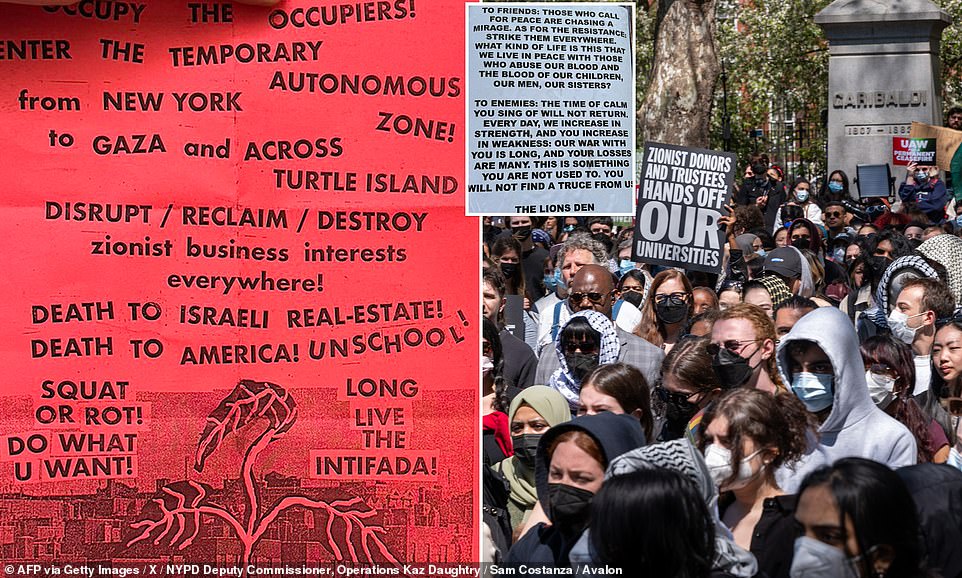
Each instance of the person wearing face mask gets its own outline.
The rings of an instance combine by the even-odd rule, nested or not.
[[[618,339],[613,326],[609,319],[594,311],[584,311],[574,314],[560,333],[556,342],[555,353],[559,365],[547,381],[548,385],[562,394],[568,402],[572,410],[577,410],[581,384],[585,376],[598,366],[615,362],[618,354]]]
[[[883,576],[887,578],[926,578],[933,575],[927,569],[921,548],[919,518],[912,497],[899,475],[884,465],[865,459],[850,457],[818,469],[806,477],[800,489],[795,517],[801,532],[795,542],[790,576],[801,578],[866,578]]]
[[[537,243],[531,232],[539,227],[540,218],[523,215],[506,216],[507,230],[501,234],[500,239],[510,238],[516,240],[520,246],[518,253],[520,259],[519,263],[524,274],[524,283],[527,290],[525,294],[532,304],[545,295],[541,270],[542,263],[548,255],[548,251],[544,247]]]
[[[627,303],[636,308],[640,311],[649,281],[642,270],[638,269],[631,269],[621,276],[618,283],[617,290],[618,297],[621,301]]]
[[[615,289],[613,277],[605,267],[590,264],[581,267],[572,279],[569,295],[567,303],[574,312],[590,312],[600,314],[608,323],[603,323],[592,315],[591,328],[609,327],[616,337],[613,341],[617,360],[635,366],[651,384],[658,379],[658,373],[664,354],[661,349],[611,323],[615,301]],[[558,338],[554,347],[545,349],[540,356],[534,383],[550,384],[557,374],[557,370],[562,368]],[[569,389],[575,394],[571,397],[566,396],[573,405],[577,404],[577,389]],[[621,307],[621,311],[632,310],[638,313],[635,308],[626,305]],[[608,363],[616,359],[601,362]]]
[[[682,335],[688,319],[692,316],[693,303],[691,283],[683,273],[673,269],[659,272],[652,281],[648,296],[642,308],[642,321],[635,333],[650,343],[661,348],[668,353]]]
[[[777,355],[779,369],[784,380],[818,422],[818,444],[810,449],[794,469],[780,468],[778,474],[779,485],[788,492],[793,492],[802,476],[821,465],[845,457],[856,456],[875,460],[894,468],[917,463],[917,449],[914,437],[906,427],[876,407],[869,394],[855,330],[844,313],[832,307],[822,307],[803,316],[779,343]]]
[[[825,181],[822,189],[819,194],[819,201],[824,205],[831,202],[851,199],[849,191],[849,180],[845,172],[840,170],[835,170],[830,173],[829,178]]]
[[[802,178],[798,178],[793,185],[788,203],[794,204],[802,209],[801,217],[819,225],[823,224],[822,217],[822,210],[814,201],[812,197],[812,184],[806,179]],[[782,208],[786,205],[782,205],[776,213],[774,232],[783,225]]]
[[[584,267],[590,265],[599,265],[607,270],[608,258],[603,245],[587,235],[577,234],[572,236],[558,249],[557,260],[560,278],[556,293],[545,297],[536,304],[540,314],[537,341],[535,352],[542,357],[545,351],[550,351],[559,331],[568,320],[572,312],[576,310],[568,298],[570,288],[577,273]],[[641,320],[641,312],[635,307],[622,307],[620,302],[613,302],[609,316],[621,330],[632,332]]]
[[[625,574],[632,576],[656,577],[669,576],[699,576],[747,578],[760,575],[754,555],[735,543],[730,531],[718,517],[717,506],[719,493],[701,452],[688,439],[679,439],[650,445],[627,452],[614,459],[608,469],[605,484],[611,479],[651,470],[668,470],[681,474],[692,486],[710,516],[708,524],[713,530],[713,552],[708,560],[698,559],[698,563],[710,566],[710,574],[704,568],[696,574],[677,574],[670,568],[683,566],[677,562],[690,554],[696,556],[705,554],[704,546],[692,544],[662,551],[661,556],[670,560],[653,560]],[[592,525],[568,556],[573,565],[586,564],[596,566],[605,564],[612,552],[606,545],[614,542],[630,546],[632,537],[645,530],[633,530],[626,528],[627,534],[619,536],[612,533],[612,528],[605,527],[605,519],[614,521],[611,517],[612,509],[602,506],[592,520]],[[618,512],[629,519],[616,526],[623,527],[632,519],[636,527],[651,521],[642,512],[630,511],[631,505],[626,503]],[[647,545],[637,544],[633,552],[638,555],[659,550],[659,545]],[[655,528],[647,530],[647,536],[655,537],[664,529],[655,524]],[[672,529],[672,534],[683,529],[686,521],[681,519],[669,524],[682,526]],[[675,506],[688,497],[677,496]],[[664,497],[660,501],[672,501],[671,497]],[[660,542],[660,548],[667,548],[667,544]],[[600,534],[595,535],[596,524]]]
[[[863,342],[860,348],[866,371],[866,381],[870,395],[876,406],[906,426],[915,438],[918,449],[918,463],[930,462],[945,463],[949,453],[949,442],[944,432],[938,423],[926,415],[912,395],[912,391],[915,381],[915,369],[912,358],[912,352],[909,346],[889,336],[874,336]]]
[[[535,461],[538,445],[542,436],[549,428],[571,420],[571,415],[568,403],[556,390],[545,386],[533,386],[521,392],[511,403],[508,413],[513,450],[513,455],[495,465],[494,469],[503,475],[509,485],[510,494],[507,505],[515,538],[537,502],[537,492],[535,486]]]
[[[774,479],[778,467],[795,463],[806,452],[808,433],[813,426],[805,409],[793,395],[786,393],[772,395],[753,389],[739,388],[726,393],[706,411],[703,421],[704,431],[698,444],[713,480],[722,492],[718,509],[723,523],[731,530],[736,544],[755,555],[761,573],[769,578],[788,577],[795,534],[794,521],[795,496],[785,494]]]
[[[895,307],[896,302],[905,282],[914,278],[942,279],[946,270],[938,263],[917,254],[898,258],[888,266],[876,278],[874,269],[869,261],[875,257],[863,257],[866,259],[864,274],[867,279],[863,284],[870,284],[874,293],[872,304],[856,322],[856,326],[860,341],[879,333],[888,331],[888,316]]]
[[[504,561],[507,566],[569,567],[568,554],[589,524],[592,498],[602,486],[606,469],[612,459],[626,452],[645,445],[646,441],[638,421],[630,416],[604,412],[599,414],[581,416],[551,428],[543,435],[539,443],[535,460],[535,482],[539,503],[550,524],[539,523],[531,527],[512,547]]]
[[[711,358],[711,367],[721,387],[727,389],[742,387],[754,388],[770,393],[787,390],[777,370],[774,355],[777,338],[772,320],[764,311],[754,305],[742,303],[722,311],[713,326],[711,334],[711,344],[706,348]]]
[[[925,214],[933,223],[939,223],[945,219],[945,207],[950,199],[945,184],[939,177],[939,170],[937,166],[921,165],[913,162],[908,165],[906,179],[899,187],[898,194],[903,204],[903,210],[912,210],[917,209]]]
[[[937,320],[951,317],[955,308],[955,301],[945,284],[939,280],[927,278],[916,278],[905,281],[893,308],[886,321],[893,337],[912,348],[916,376],[912,396],[918,396],[928,390],[931,379],[930,362]]]
[[[701,412],[723,392],[722,386],[711,371],[711,357],[708,353],[709,340],[705,338],[686,338],[666,356],[662,366],[662,376],[654,391],[655,410],[662,420],[658,441],[667,441],[687,435],[694,441],[700,422]]]

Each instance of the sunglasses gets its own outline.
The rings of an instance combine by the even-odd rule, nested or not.
[[[725,341],[721,344],[715,343],[710,343],[706,346],[706,350],[709,355],[714,356],[718,354],[723,347],[730,352],[736,354],[747,344],[760,342],[762,339],[755,339],[753,340],[729,340]]]
[[[573,354],[577,352],[590,355],[598,352],[599,348],[598,344],[591,342],[568,342],[564,344],[564,349],[566,354]]]
[[[700,390],[690,393],[680,393],[672,392],[661,386],[656,386],[655,391],[658,397],[662,402],[669,403],[676,405],[685,405],[683,404],[695,405],[697,402],[690,401],[694,397],[707,393],[708,390]]]
[[[601,304],[610,293],[590,292],[586,293],[582,293],[570,293],[568,299],[571,304],[581,304],[586,297],[591,302],[595,304]]]
[[[828,218],[837,218],[842,216],[842,212],[826,212],[825,211],[824,216]]]

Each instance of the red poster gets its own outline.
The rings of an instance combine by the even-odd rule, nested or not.
[[[463,563],[477,559],[477,309],[476,220],[463,217],[463,3],[454,1],[286,2],[274,8],[198,2],[83,1],[70,7],[18,7],[0,4],[0,186],[3,190],[4,267],[0,359],[9,376],[0,399],[0,556],[8,575],[28,574],[32,564],[75,565],[102,576],[111,567],[130,573],[251,575],[260,567],[308,568],[340,564]]]

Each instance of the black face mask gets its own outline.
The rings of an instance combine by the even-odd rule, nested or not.
[[[666,418],[670,423],[679,425],[683,429],[699,409],[698,405],[685,401],[678,401],[671,399],[665,402],[666,412]]]
[[[532,230],[530,226],[526,226],[522,227],[518,227],[512,228],[512,234],[515,238],[519,239],[525,239],[530,236]]]
[[[506,278],[511,278],[517,273],[518,267],[518,263],[500,263],[500,268],[502,272]]]
[[[595,494],[586,490],[565,484],[557,483],[548,483],[548,489],[547,504],[548,508],[546,513],[552,523],[565,533],[579,533],[587,527],[589,520],[592,500]]]
[[[880,279],[887,267],[892,261],[885,257],[881,256],[872,256],[867,260],[875,279]]]
[[[566,354],[565,359],[570,373],[574,379],[580,383],[588,373],[599,365],[599,354],[588,354],[575,352]]]
[[[629,303],[637,308],[641,309],[640,308],[643,296],[642,293],[635,291],[627,291],[623,293],[622,298],[625,302]]]
[[[727,389],[739,387],[747,382],[751,376],[754,370],[749,364],[749,360],[722,347],[712,360],[712,367],[723,388]]]
[[[543,434],[520,434],[522,435],[512,436],[512,440],[514,455],[521,462],[530,467],[534,467],[536,454],[539,442]]]
[[[923,239],[912,238],[914,239],[909,239],[908,241],[910,245],[914,249],[918,249],[919,246],[923,243]]]
[[[810,249],[811,244],[809,239],[800,238],[791,241],[791,245],[796,248],[800,250]]]
[[[688,313],[688,303],[681,299],[671,297],[664,302],[655,304],[655,310],[656,316],[663,322],[667,324],[677,323],[685,319]]]

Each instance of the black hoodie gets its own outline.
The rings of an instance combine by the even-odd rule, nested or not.
[[[605,459],[602,470],[617,456],[645,445],[646,441],[639,420],[628,415],[605,412],[599,414],[582,416],[552,428],[541,438],[536,457],[535,477],[539,500],[545,512],[550,511],[546,502],[548,494],[548,449],[556,438],[567,431],[580,430],[591,436],[599,445]],[[568,566],[568,553],[580,536],[582,532],[568,532],[554,525],[539,524],[526,533],[510,550],[505,562],[510,566],[526,565],[531,566]]]

